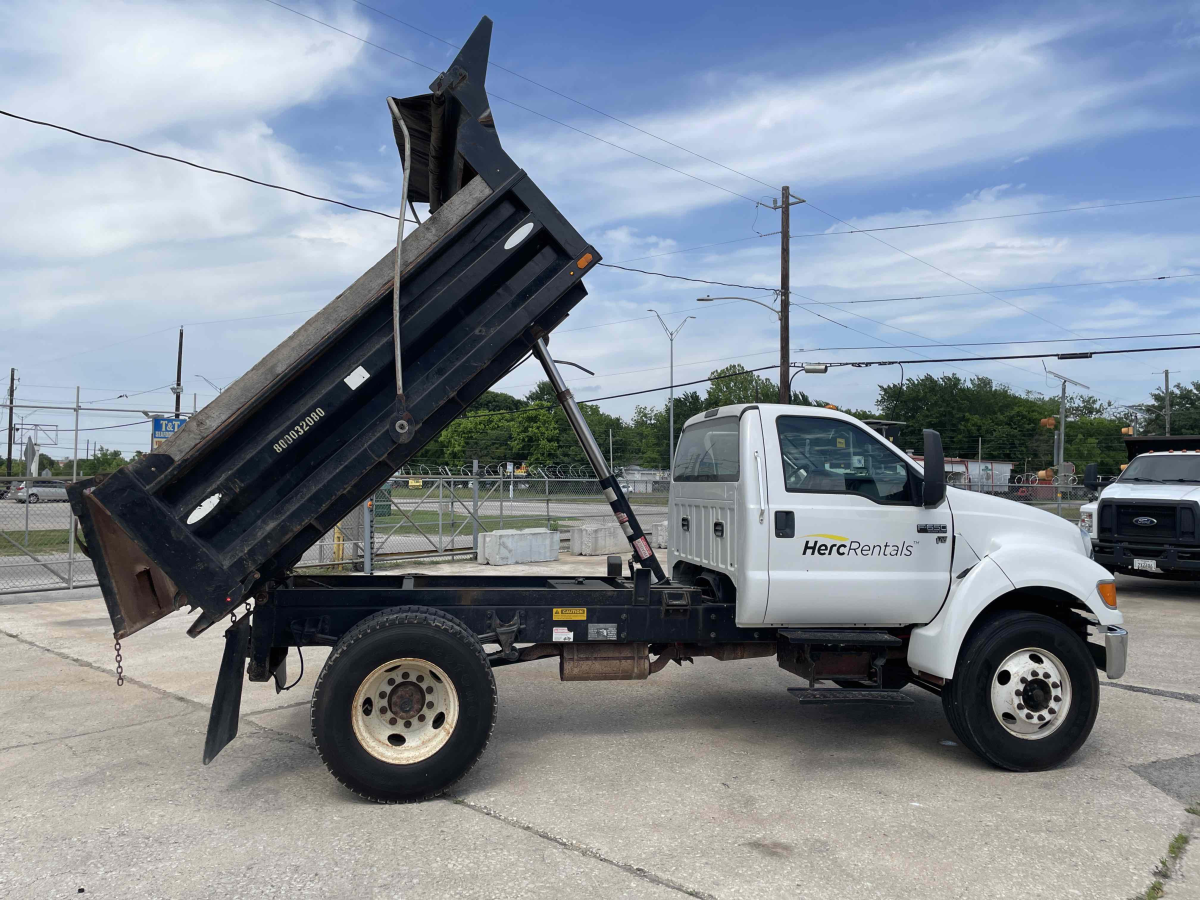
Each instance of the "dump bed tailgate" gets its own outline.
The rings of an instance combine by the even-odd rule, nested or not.
[[[403,397],[397,395],[392,314],[394,249],[196,416],[156,451],[108,476],[78,483],[69,491],[118,636],[126,636],[185,604],[200,607],[210,622],[297,562],[302,554],[524,357],[534,340],[553,329],[586,294],[580,278],[600,258],[500,146],[483,86],[491,24],[484,21],[451,67],[432,86],[434,93],[397,102],[411,128],[412,171],[425,180],[409,192],[437,210],[404,241],[399,316]]]

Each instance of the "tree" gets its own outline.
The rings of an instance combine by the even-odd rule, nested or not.
[[[1171,389],[1171,429],[1173,435],[1200,434],[1200,381],[1194,381],[1189,385],[1183,384],[1173,385]],[[1150,400],[1139,430],[1146,434],[1165,434],[1164,392],[1161,388],[1151,392]]]
[[[778,403],[779,390],[777,382],[749,371],[738,363],[710,372],[710,382],[705,399],[705,409],[744,403]],[[804,392],[792,389],[791,402],[796,405],[816,405]]]

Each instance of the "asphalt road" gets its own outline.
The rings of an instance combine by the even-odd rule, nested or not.
[[[993,770],[956,743],[935,697],[913,690],[914,705],[901,709],[800,706],[784,690],[796,680],[768,660],[669,667],[645,682],[561,684],[552,660],[497,670],[501,704],[496,732],[481,762],[445,799],[409,806],[378,806],[356,800],[326,774],[311,744],[306,703],[323,653],[309,652],[301,685],[279,697],[266,685],[247,684],[239,738],[209,767],[199,765],[208,705],[223,642],[216,630],[189,641],[183,616],[170,617],[124,642],[126,686],[115,686],[110,626],[95,589],[0,599],[0,897],[196,897],[498,897],[1127,898],[1147,888],[1172,836],[1196,822],[1183,809],[1200,799],[1200,593],[1188,586],[1122,579],[1120,599],[1131,635],[1130,668],[1120,687],[1103,686],[1098,723],[1085,749],[1058,771],[1017,775]],[[558,562],[558,571],[602,571],[604,559]],[[1174,879],[1165,896],[1186,897],[1185,883]]]

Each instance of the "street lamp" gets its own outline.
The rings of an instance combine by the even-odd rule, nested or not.
[[[781,346],[786,345],[788,336],[785,330],[787,326],[781,310],[759,300],[751,298],[730,296],[731,297],[708,297],[696,298],[698,302],[710,302],[718,300],[739,300],[756,304],[769,310],[775,315],[780,324],[781,338]],[[790,378],[789,374],[790,362],[785,356],[781,355],[779,378],[780,403],[790,403]],[[788,302],[789,307],[798,305]],[[776,295],[781,294],[777,290]]]
[[[694,319],[694,316],[687,316],[674,331],[668,328],[659,313],[653,309],[646,310],[653,312],[663,328],[669,339],[670,345],[670,373],[669,418],[669,469],[673,472],[674,449],[673,404],[674,397],[673,388],[673,349],[674,339],[682,329],[688,320]]]
[[[198,374],[194,376],[201,379],[220,393],[224,390],[217,385],[211,380],[203,375]]]

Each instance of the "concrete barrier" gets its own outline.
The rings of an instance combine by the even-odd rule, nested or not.
[[[572,555],[594,556],[623,553],[629,550],[629,543],[620,525],[616,523],[610,524],[576,526],[570,529],[570,551]]]
[[[558,558],[560,541],[559,533],[544,528],[518,530],[512,529],[479,533],[478,563],[501,566],[554,560]]]
[[[652,546],[657,549],[667,549],[668,543],[669,523],[666,521],[652,523],[650,535]]]

